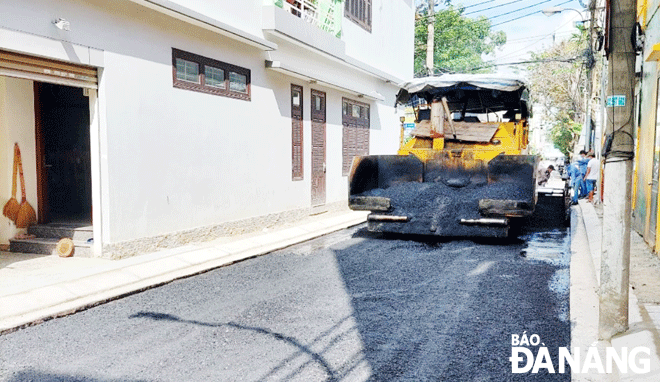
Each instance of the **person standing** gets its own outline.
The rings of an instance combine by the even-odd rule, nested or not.
[[[598,179],[600,165],[599,161],[595,157],[594,152],[589,152],[587,156],[589,159],[585,176],[586,186],[588,194],[588,201],[593,204],[593,195],[596,183]]]
[[[570,181],[570,186],[573,191],[572,200],[572,204],[575,205],[578,203],[579,185],[582,179],[582,175],[580,173],[579,166],[577,160],[569,165],[567,171]]]
[[[587,196],[588,192],[586,187],[585,176],[587,171],[587,167],[589,159],[585,157],[587,153],[584,149],[579,152],[579,157],[577,161],[580,173],[578,184],[579,198],[583,198]]]

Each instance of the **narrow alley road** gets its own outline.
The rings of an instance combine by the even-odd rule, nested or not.
[[[366,381],[570,381],[570,370],[563,374],[548,374],[545,368],[537,374],[512,374],[511,361],[512,335],[537,334],[556,362],[557,348],[569,346],[570,334],[568,310],[570,242],[566,228],[527,233],[516,240],[496,243],[461,240],[428,243],[372,235],[360,226],[266,255],[152,289],[63,318],[53,320],[0,337],[0,381],[8,381]]]

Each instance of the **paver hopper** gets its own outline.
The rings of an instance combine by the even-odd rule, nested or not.
[[[536,201],[536,169],[538,160],[536,156],[526,155],[528,142],[528,124],[527,89],[523,81],[488,75],[463,75],[453,74],[436,77],[421,78],[402,85],[396,102],[414,106],[416,121],[410,140],[403,144],[397,155],[376,155],[355,157],[349,177],[349,207],[354,210],[367,210],[372,212],[368,217],[368,229],[372,231],[444,236],[507,237],[512,219],[529,216],[533,213]]]

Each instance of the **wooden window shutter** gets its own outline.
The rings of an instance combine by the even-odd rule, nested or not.
[[[301,86],[295,85],[291,85],[291,109],[292,131],[292,180],[302,180],[304,176],[303,161],[303,90]]]
[[[342,174],[347,176],[350,170],[354,156],[369,155],[370,119],[370,110],[369,105],[348,99],[344,98],[342,104],[342,123],[343,127],[342,132]]]

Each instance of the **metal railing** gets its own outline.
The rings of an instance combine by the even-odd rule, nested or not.
[[[307,22],[316,26],[320,27],[318,19],[318,9],[317,0],[285,0],[283,3],[283,9],[287,11],[296,16],[300,17]]]

